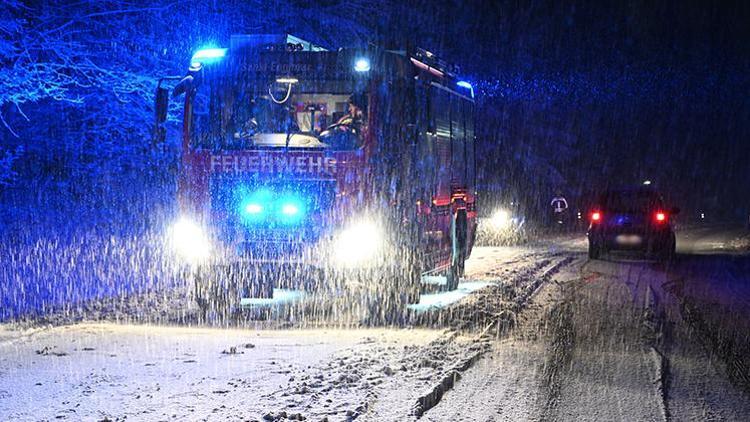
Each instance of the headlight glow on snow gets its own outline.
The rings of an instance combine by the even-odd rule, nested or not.
[[[499,209],[492,215],[491,220],[492,226],[499,229],[505,228],[509,226],[511,222],[510,214],[507,210],[503,209]]]
[[[373,221],[362,221],[351,226],[341,232],[335,240],[334,249],[334,257],[337,263],[345,267],[354,267],[367,263],[374,258],[381,249],[383,245],[383,239],[381,230]]]
[[[207,258],[209,254],[209,242],[202,228],[192,221],[186,218],[182,218],[172,227],[171,236],[172,245],[175,251],[184,258],[192,262]]]

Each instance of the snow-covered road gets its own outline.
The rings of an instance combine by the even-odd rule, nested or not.
[[[733,229],[700,229],[688,231],[678,240],[678,261],[667,266],[627,256],[612,256],[606,261],[588,261],[579,235],[559,238],[526,247],[479,248],[474,252],[459,292],[429,294],[409,310],[409,320],[397,328],[359,325],[350,315],[309,323],[304,316],[281,311],[255,319],[251,310],[229,328],[197,323],[189,314],[194,311],[177,296],[161,295],[82,309],[80,313],[63,313],[29,323],[0,325],[0,420],[415,420],[447,421],[504,420],[750,420],[750,262],[745,243],[747,235]],[[126,317],[134,308],[145,315]],[[297,298],[289,303],[305,303],[310,298]]]
[[[750,306],[750,259],[743,243],[747,235],[732,229],[701,229],[685,233],[678,239],[679,259],[674,263],[666,266],[628,256],[613,255],[606,261],[589,261],[583,257],[584,242],[574,238],[555,245],[572,253],[579,252],[575,262],[556,275],[554,283],[547,283],[518,319],[517,327],[506,335],[500,335],[485,358],[464,374],[462,379],[426,417],[432,421],[561,420],[590,421],[613,420],[722,420],[741,421],[750,420]]]

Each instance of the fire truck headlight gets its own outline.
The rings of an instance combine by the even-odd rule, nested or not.
[[[208,239],[203,229],[194,222],[186,218],[182,218],[172,227],[170,235],[172,247],[180,256],[189,261],[193,262],[207,258],[210,250]]]
[[[335,263],[343,267],[357,267],[374,263],[374,261],[382,250],[384,243],[383,234],[381,229],[378,225],[371,221],[362,221],[351,226],[339,233],[335,240],[333,251]]]

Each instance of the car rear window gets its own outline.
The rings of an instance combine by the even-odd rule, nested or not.
[[[604,193],[600,200],[600,205],[605,211],[618,212],[647,212],[662,205],[659,197],[657,193],[646,191],[617,191]]]

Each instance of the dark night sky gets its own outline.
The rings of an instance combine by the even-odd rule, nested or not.
[[[497,80],[485,92],[504,117],[498,126],[504,140],[498,148],[519,149],[534,143],[563,174],[562,188],[582,192],[593,185],[628,182],[650,178],[659,181],[666,193],[688,206],[723,210],[750,207],[750,100],[750,2],[580,2],[538,1],[522,2],[473,1],[443,3],[434,9],[434,23],[416,26],[419,41],[465,65],[463,70],[481,79]],[[498,166],[505,166],[508,154],[500,153]],[[411,21],[408,12],[394,18],[398,21]],[[436,3],[418,1],[424,8]],[[516,178],[510,182],[525,184]]]

